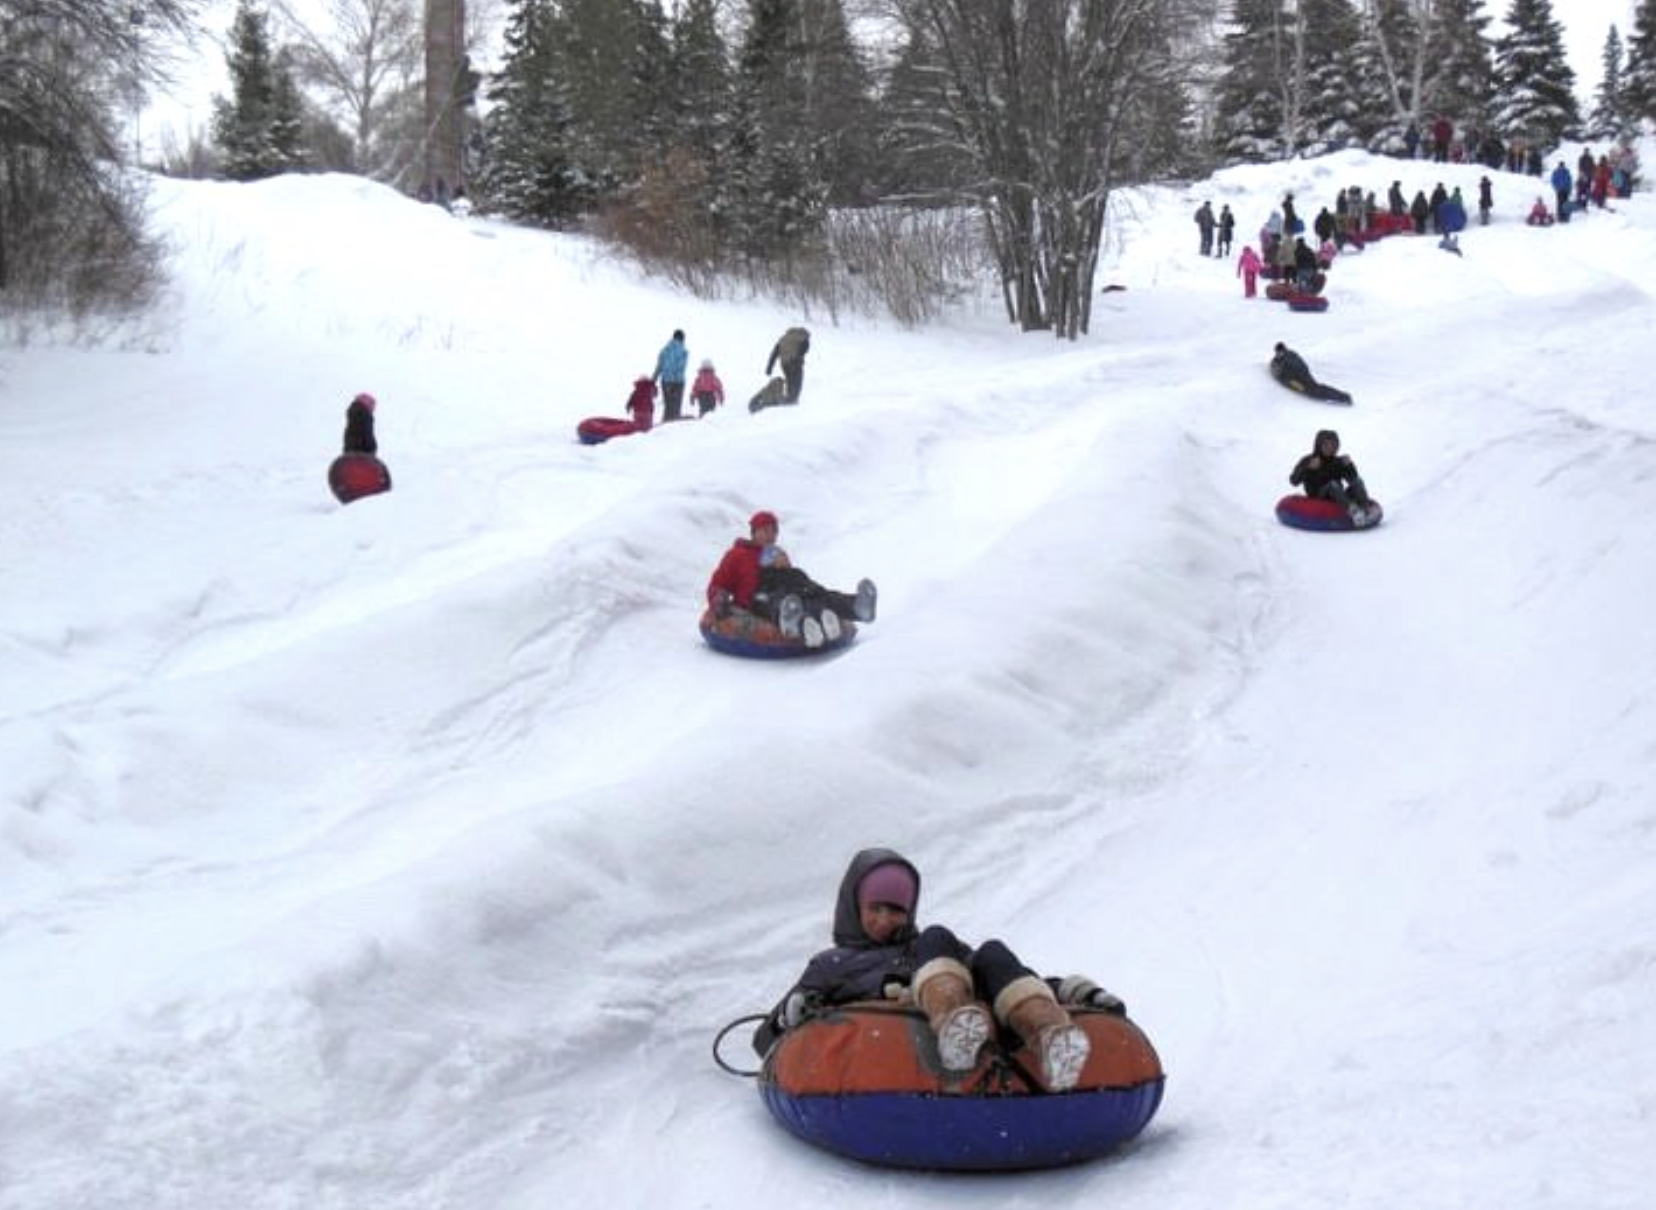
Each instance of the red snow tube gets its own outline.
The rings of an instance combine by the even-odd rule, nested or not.
[[[633,420],[613,417],[591,417],[581,422],[577,427],[577,434],[581,443],[590,445],[602,443],[614,437],[629,435],[645,430],[641,429]]]
[[[389,491],[392,485],[389,470],[377,456],[363,453],[344,453],[334,460],[328,472],[329,487],[339,502],[348,503],[360,498]]]
[[[1357,529],[1372,529],[1380,524],[1384,514],[1380,503],[1371,501],[1367,511],[1365,523],[1361,526],[1355,524],[1345,508],[1332,501],[1298,494],[1283,496],[1276,506],[1276,514],[1279,522],[1294,528],[1317,531],[1349,531]]]
[[[1289,308],[1294,311],[1301,312],[1322,312],[1327,310],[1329,306],[1329,300],[1322,295],[1295,292],[1289,295],[1286,300]]]
[[[1159,1108],[1166,1077],[1154,1048],[1135,1024],[1124,1017],[1093,1010],[1071,1009],[1071,1016],[1088,1034],[1092,1051],[1075,1089],[1050,1094],[1030,1074],[1035,1064],[1025,1049],[1008,1035],[985,1047],[977,1068],[965,1073],[946,1073],[939,1064],[934,1037],[920,1012],[888,1002],[865,1002],[835,1008],[784,1035],[766,1056],[759,1079],[760,1094],[775,1119],[794,1135],[827,1150],[865,1162],[904,1168],[973,1171],[1022,1170],[1068,1165],[1092,1159],[1138,1136]]]
[[[710,610],[704,611],[699,624],[701,634],[709,646],[721,653],[749,658],[776,659],[823,655],[845,648],[855,639],[857,631],[855,623],[847,619],[841,619],[841,635],[836,639],[827,641],[815,648],[807,647],[802,639],[788,639],[774,623],[760,616],[738,609],[721,618],[715,618]]]

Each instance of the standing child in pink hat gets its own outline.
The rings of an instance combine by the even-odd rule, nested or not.
[[[1252,246],[1246,245],[1239,259],[1237,273],[1243,278],[1245,298],[1256,298],[1256,285],[1258,276],[1264,267],[1263,262]]]

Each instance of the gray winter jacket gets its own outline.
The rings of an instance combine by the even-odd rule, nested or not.
[[[917,914],[920,874],[913,864],[892,849],[876,848],[859,851],[849,863],[841,882],[835,905],[833,924],[834,946],[815,955],[796,982],[759,1025],[753,1037],[753,1048],[763,1056],[784,1032],[783,1009],[793,992],[805,992],[824,1005],[883,998],[888,984],[907,985],[916,968],[915,945],[918,933],[911,918],[892,944],[878,945],[863,932],[856,894],[861,879],[876,866],[895,863],[908,867],[915,879]]]

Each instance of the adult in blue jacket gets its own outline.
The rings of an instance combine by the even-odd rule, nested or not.
[[[1568,222],[1570,207],[1570,199],[1573,181],[1572,176],[1565,162],[1560,159],[1551,176],[1551,182],[1556,198],[1556,214],[1559,222]]]
[[[683,330],[675,330],[670,339],[659,353],[653,377],[661,386],[663,407],[663,422],[680,419],[681,410],[686,381],[689,356]]]

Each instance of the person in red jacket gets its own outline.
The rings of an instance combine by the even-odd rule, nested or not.
[[[718,618],[740,608],[775,622],[785,637],[802,640],[808,648],[839,638],[842,618],[871,623],[876,616],[877,590],[871,579],[862,579],[854,593],[837,592],[817,584],[802,570],[793,566],[785,551],[776,544],[780,523],[774,513],[763,509],[750,518],[750,537],[736,539],[711,576],[706,591],[709,607]]]
[[[655,381],[649,376],[645,375],[635,379],[631,395],[626,402],[625,407],[639,432],[647,432],[652,428],[656,389]]]

